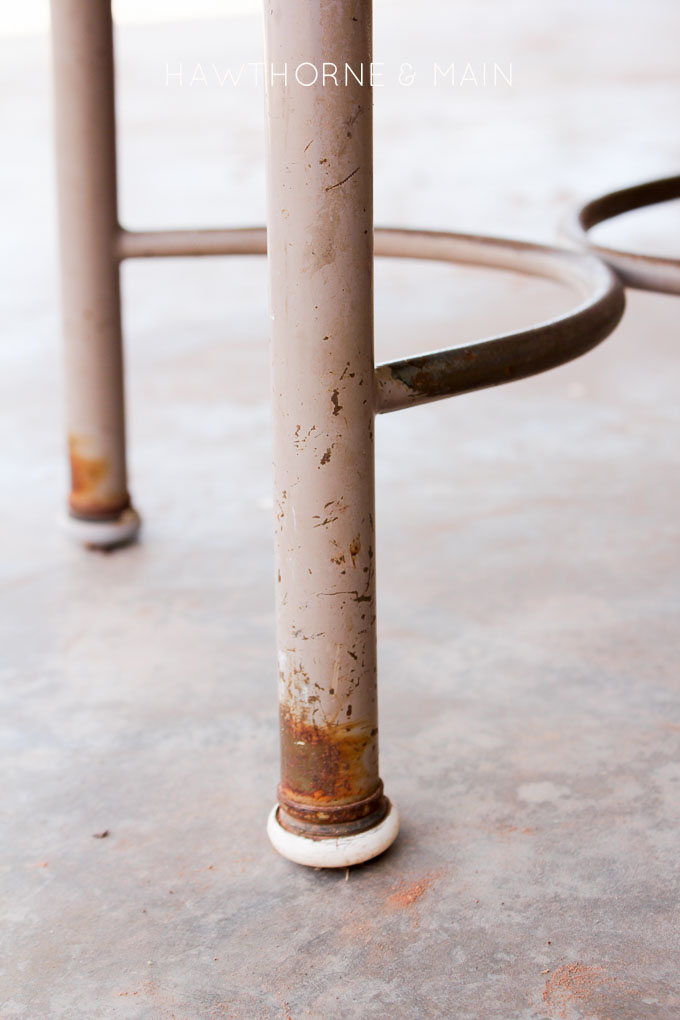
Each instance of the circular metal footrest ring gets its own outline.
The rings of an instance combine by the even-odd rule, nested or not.
[[[603,262],[591,254],[542,245],[490,237],[421,230],[375,228],[374,252],[377,257],[413,258],[507,270],[564,282],[582,298],[572,311],[532,327],[453,348],[423,354],[376,366],[377,414],[512,381],[551,369],[586,353],[612,332],[624,312],[624,296],[621,282]],[[139,232],[119,231],[116,250],[118,259],[160,257],[228,255],[267,255],[266,228],[245,228]]]
[[[671,294],[680,295],[680,259],[676,259],[636,253],[601,246],[592,242],[587,232],[596,225],[625,213],[660,203],[680,198],[680,176],[673,176],[648,182],[606,194],[583,205],[566,224],[566,230],[571,237],[606,261],[620,276],[625,285],[633,288]]]
[[[470,344],[423,354],[377,366],[378,413],[390,411],[524,378],[559,366],[589,351],[613,331],[622,316],[625,304],[622,285],[613,272],[595,256],[554,247],[490,237],[412,230],[378,229],[375,233],[375,254],[381,256],[433,260],[516,272],[551,279],[569,286],[581,299],[573,310],[529,328],[476,341]]]

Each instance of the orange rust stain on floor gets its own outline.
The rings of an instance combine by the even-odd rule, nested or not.
[[[438,875],[429,875],[415,881],[407,883],[402,882],[398,885],[393,887],[393,892],[387,899],[387,904],[394,908],[408,909],[418,902],[436,879]]]
[[[555,1020],[570,1020],[574,1013],[597,1020],[615,1020],[623,1001],[636,993],[617,978],[609,976],[603,967],[574,962],[558,967],[546,982],[542,997],[547,1009],[547,1016]]]

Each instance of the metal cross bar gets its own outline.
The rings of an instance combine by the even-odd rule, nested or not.
[[[607,266],[597,258],[557,248],[494,238],[440,232],[385,228],[374,229],[374,252],[376,256],[433,260],[505,270],[552,279],[566,285],[583,299],[573,310],[529,328],[448,349],[425,353],[376,366],[378,393],[377,414],[524,378],[554,368],[586,353],[612,332],[625,309],[622,289]],[[266,228],[249,228],[136,232],[121,231],[116,248],[119,258],[267,254]]]

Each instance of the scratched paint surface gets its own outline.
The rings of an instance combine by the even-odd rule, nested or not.
[[[374,437],[371,101],[369,89],[354,82],[347,88],[333,89],[271,86],[267,100],[271,111],[269,229],[277,583],[277,628],[282,744],[282,788],[286,802],[346,805],[379,794],[377,730],[374,481]],[[369,53],[366,36],[369,24],[362,4],[325,3],[323,10],[324,53],[333,47],[364,60]],[[280,2],[267,9],[269,61],[299,63],[317,45],[313,20],[305,30]]]

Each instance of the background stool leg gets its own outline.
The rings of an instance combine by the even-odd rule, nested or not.
[[[385,850],[397,835],[398,814],[384,796],[378,769],[374,504],[374,422],[373,287],[371,5],[365,0],[274,0],[265,7],[269,162],[269,211],[268,238],[272,351],[277,578],[277,636],[279,660],[282,775],[277,806],[270,816],[268,831],[277,850],[299,863],[333,867],[359,863]],[[337,65],[337,83],[321,77],[323,61]],[[365,80],[344,82],[345,61]],[[318,81],[309,88],[295,81],[298,65],[300,82]]]
[[[71,479],[68,519],[70,530],[86,544],[109,546],[130,540],[138,531],[139,519],[130,505],[126,471],[123,364],[118,260],[114,251],[117,228],[117,206],[113,51],[111,12],[108,0],[51,0],[61,265],[63,330],[66,373],[66,400]]]

